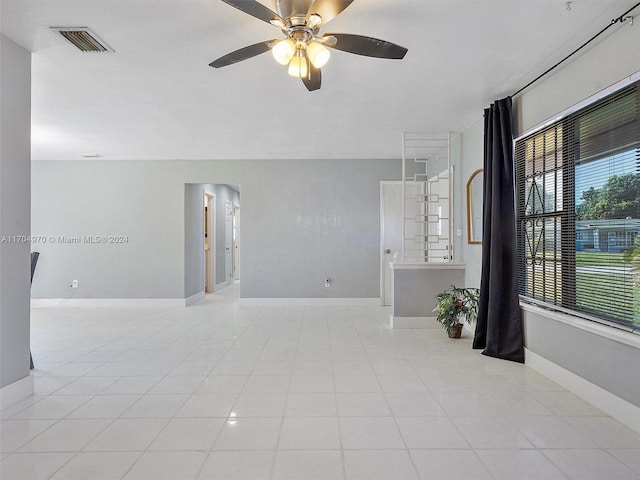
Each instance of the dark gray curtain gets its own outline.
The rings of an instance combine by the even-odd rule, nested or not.
[[[482,268],[479,307],[473,348],[482,350],[485,355],[524,363],[523,331],[517,287],[516,233],[514,201],[514,176],[512,118],[512,98],[508,97],[497,101],[484,111],[484,195],[482,257]]]

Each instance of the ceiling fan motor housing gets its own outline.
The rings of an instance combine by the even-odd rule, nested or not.
[[[290,28],[287,34],[289,38],[290,38],[295,42],[299,42],[306,43],[312,39],[314,35],[313,31],[307,27],[302,26],[300,27],[294,27]]]
[[[304,20],[314,0],[276,0],[276,11],[284,20],[294,17],[300,17]],[[293,21],[291,25],[295,25]]]

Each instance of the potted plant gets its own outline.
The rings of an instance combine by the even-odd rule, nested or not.
[[[472,323],[476,320],[477,314],[479,294],[479,289],[475,288],[462,288],[453,286],[436,296],[438,303],[434,310],[437,314],[436,320],[440,323],[450,338],[460,338],[463,326],[462,323],[465,319],[468,323]]]

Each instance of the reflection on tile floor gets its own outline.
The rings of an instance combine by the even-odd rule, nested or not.
[[[35,395],[1,412],[1,480],[63,479],[156,480],[339,480],[640,479],[640,436],[526,366],[485,357],[471,349],[471,337],[450,341],[439,328],[390,331],[387,307],[332,308],[242,307],[237,304],[237,284],[188,308],[33,309],[32,318],[32,346],[35,363]]]

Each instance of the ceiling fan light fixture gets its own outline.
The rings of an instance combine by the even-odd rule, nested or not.
[[[321,44],[316,42],[310,42],[306,48],[308,57],[311,62],[315,68],[322,68],[328,61],[330,57],[330,53],[328,49]]]
[[[390,59],[403,59],[408,50],[403,47],[381,39],[355,34],[320,34],[322,27],[338,15],[355,0],[268,0],[275,3],[277,12],[266,6],[266,0],[220,0],[226,4],[257,19],[279,28],[284,36],[284,40],[275,39],[263,41],[241,48],[222,56],[209,64],[213,68],[225,67],[258,56],[271,50],[275,60],[280,64],[287,66],[289,75],[300,78],[309,92],[319,90],[323,81],[321,69],[329,60],[331,55],[327,47],[349,53],[368,57]]]
[[[287,39],[280,41],[273,46],[272,50],[272,54],[274,58],[279,64],[283,65],[287,65],[290,63],[296,52],[296,45],[291,39],[287,38]]]
[[[274,18],[269,21],[270,24],[277,27],[278,28],[282,29],[286,29],[286,25],[285,24],[282,20],[278,18]]]
[[[299,50],[297,54],[291,60],[288,70],[288,74],[294,77],[303,78],[308,76],[308,64],[307,59],[304,55],[304,53]]]
[[[312,28],[316,28],[318,26],[322,23],[322,17],[318,14],[314,13],[309,16],[308,22],[308,26]]]

